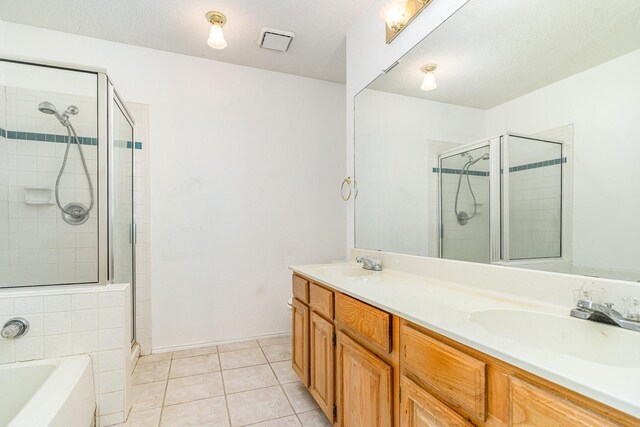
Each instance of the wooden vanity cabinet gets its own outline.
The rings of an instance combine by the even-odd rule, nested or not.
[[[392,367],[344,333],[339,331],[337,335],[336,364],[337,392],[337,425],[345,427],[359,427],[363,426],[378,427],[392,426],[393,412],[393,404]]]
[[[309,385],[310,366],[309,363],[309,319],[310,321],[309,307],[297,298],[293,298],[292,305],[292,368],[301,380],[305,386]]]
[[[488,355],[354,298],[294,274],[293,279],[293,368],[323,411],[335,427],[639,427],[640,420]]]
[[[334,415],[334,357],[334,341],[335,337],[334,326],[331,322],[326,320],[315,312],[312,312],[310,326],[310,378],[309,391],[325,414],[329,419],[333,419]]]

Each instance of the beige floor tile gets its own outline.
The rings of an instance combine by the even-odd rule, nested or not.
[[[303,427],[331,427],[332,425],[322,411],[318,409],[318,410],[302,413],[298,415]]]
[[[166,381],[156,382],[136,385],[132,387],[132,412],[146,410],[154,408],[162,408],[164,396],[167,383]]]
[[[156,427],[159,425],[161,413],[161,408],[152,409],[130,413],[127,421],[123,424],[118,425],[114,427]]]
[[[277,385],[278,382],[273,372],[268,364],[260,365],[223,371],[223,376],[226,393],[230,394],[250,390]]]
[[[259,346],[257,340],[249,340],[251,341],[246,341],[235,343],[220,345],[218,346],[218,350],[220,353],[232,351],[242,350],[244,349],[255,348]]]
[[[261,347],[266,357],[269,362],[275,362],[287,360],[292,360],[292,348],[290,344],[281,344],[277,345],[273,345]]]
[[[291,345],[291,341],[292,339],[291,335],[284,335],[286,336],[267,337],[269,338],[258,339],[258,342],[260,346],[265,347],[263,346],[278,345]]]
[[[242,426],[254,423],[271,420],[294,414],[293,410],[280,386],[266,388],[227,395],[227,400],[232,426]]]
[[[284,384],[282,387],[296,413],[300,413],[318,409],[318,406],[306,387],[300,382],[296,382],[294,383]]]
[[[220,396],[224,396],[224,389],[222,379],[220,372],[191,376],[174,379],[169,379],[165,400],[165,406],[183,403],[196,400],[210,398]]]
[[[300,381],[300,379],[294,371],[292,367],[292,363],[289,359],[289,361],[274,362],[270,364],[280,384],[292,383],[293,382]]]
[[[220,353],[220,362],[223,370],[232,369],[268,363],[267,362],[260,348],[247,349]]]
[[[161,426],[166,427],[181,427],[185,426],[212,427],[228,427],[229,423],[225,401],[225,397],[217,397],[164,407],[162,415]]]
[[[217,353],[217,346],[208,346],[210,347],[197,348],[185,350],[177,351],[173,353],[173,359],[177,359],[196,356],[212,354]]]
[[[199,356],[177,359],[172,361],[169,378],[175,378],[206,373],[215,372],[220,370],[220,366],[217,354],[208,354],[210,355]]]
[[[159,354],[155,354],[144,356],[140,356],[138,360],[138,365],[149,363],[165,361],[171,360],[172,356],[172,353],[161,353]]]
[[[300,427],[301,425],[298,419],[295,415],[286,417],[262,422],[255,424],[251,424],[250,427]]]
[[[132,384],[135,385],[166,380],[168,376],[171,361],[163,361],[161,362],[156,362],[137,365],[132,376]]]

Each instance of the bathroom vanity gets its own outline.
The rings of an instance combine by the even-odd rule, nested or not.
[[[571,346],[571,337],[562,335],[564,322],[570,321],[568,334],[583,340],[582,333],[609,334],[609,339],[635,338],[633,333],[609,326],[570,318],[551,307],[514,296],[396,271],[370,272],[353,263],[293,267],[293,368],[328,418],[338,426],[640,426],[639,365],[633,361],[635,340],[629,343],[630,358],[611,359],[604,353],[589,361],[564,353],[562,340]],[[531,340],[536,328],[552,329],[539,336],[552,343],[537,348]],[[519,325],[525,346],[507,332],[510,323]],[[620,379],[626,382],[627,389],[619,389]],[[561,339],[553,345],[558,330]]]

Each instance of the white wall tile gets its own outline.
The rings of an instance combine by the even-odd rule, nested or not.
[[[114,328],[123,326],[123,316],[124,316],[122,307],[113,307],[109,308],[100,308],[98,316],[98,324],[100,328]]]
[[[87,332],[80,332],[72,334],[72,349],[73,353],[87,353],[94,352],[98,350],[98,335],[97,331],[91,331]]]
[[[43,316],[43,329],[45,335],[53,335],[67,333],[71,333],[71,311],[66,312],[46,313]]]
[[[43,296],[34,296],[32,297],[21,297],[15,298],[14,303],[14,314],[19,315],[33,313],[41,313],[43,310]]]
[[[71,297],[68,295],[48,295],[44,297],[44,313],[54,312],[69,311],[71,308]]]
[[[17,361],[22,361],[38,359],[42,359],[44,356],[44,337],[35,337],[31,338],[26,337],[15,340],[15,357]]]
[[[124,376],[124,371],[120,370],[105,372],[99,374],[100,393],[109,393],[117,391],[120,391],[124,389],[124,384],[123,380]]]
[[[44,337],[44,357],[49,358],[60,357],[72,354],[72,343],[71,336],[67,334],[61,335],[52,335]]]
[[[72,294],[71,297],[71,306],[73,310],[80,310],[93,309],[97,308],[97,292],[88,292],[90,293]]]

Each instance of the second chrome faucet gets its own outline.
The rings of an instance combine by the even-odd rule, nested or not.
[[[359,263],[363,264],[363,268],[367,270],[376,271],[382,271],[381,260],[376,258],[360,257],[356,257],[356,262]]]

